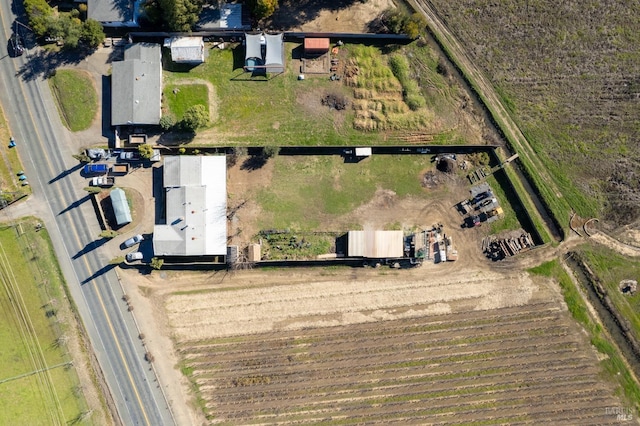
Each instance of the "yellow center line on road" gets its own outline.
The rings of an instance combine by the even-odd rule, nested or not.
[[[97,288],[97,284],[92,283],[96,288],[96,293],[108,325],[110,331],[125,369],[126,373],[135,395],[139,406],[141,410],[147,425],[151,424],[145,409],[144,405],[141,400],[135,381],[134,381],[129,367],[112,324],[111,319],[108,314],[104,302],[100,293]],[[30,118],[34,125],[35,135],[35,139],[40,146],[42,152],[47,152],[43,148],[41,135],[35,123],[34,116],[29,104],[25,102],[26,107]],[[15,77],[22,92],[26,93],[22,80],[18,77]],[[42,156],[51,170],[55,170],[48,156]],[[80,247],[82,243],[74,226],[73,231],[77,243]],[[92,271],[86,257],[82,257],[87,270]],[[62,195],[60,189],[54,187],[55,195],[58,196]],[[0,11],[0,22],[4,22],[1,9]],[[62,200],[63,198],[57,198]]]

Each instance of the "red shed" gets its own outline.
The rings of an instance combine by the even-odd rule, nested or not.
[[[304,50],[305,54],[310,54],[314,55],[326,53],[330,47],[330,42],[329,38],[304,38]]]

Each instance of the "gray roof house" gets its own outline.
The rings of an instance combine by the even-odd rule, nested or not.
[[[165,194],[166,223],[154,225],[153,247],[155,256],[227,256],[226,169],[226,156],[182,156],[165,156],[163,174]]]
[[[112,63],[112,91],[111,122],[112,126],[127,125],[159,125],[161,114],[162,76],[161,49],[159,44],[149,43],[136,43],[127,46],[125,51],[124,60]]]
[[[132,0],[87,0],[87,10],[88,18],[94,19],[106,27],[137,27],[136,6],[137,3]]]

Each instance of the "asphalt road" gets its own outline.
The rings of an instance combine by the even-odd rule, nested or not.
[[[126,425],[152,425],[175,424],[172,415],[155,374],[144,358],[145,351],[132,315],[123,299],[123,290],[108,259],[96,244],[100,228],[90,200],[83,188],[88,184],[80,175],[77,161],[73,159],[69,136],[62,126],[47,84],[30,66],[35,50],[30,48],[22,57],[14,58],[8,56],[7,47],[15,19],[11,3],[5,0],[0,3],[2,30],[0,34],[0,99],[33,191],[35,210],[49,230],[61,267],[90,339],[115,403],[121,422]]]

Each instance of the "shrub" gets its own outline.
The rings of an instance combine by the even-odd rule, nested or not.
[[[167,131],[174,127],[176,123],[176,118],[172,115],[163,115],[160,119],[159,125],[160,125],[163,130]]]
[[[120,234],[116,231],[112,230],[104,230],[98,235],[102,238],[109,239],[111,239],[119,235]]]
[[[271,158],[279,154],[280,148],[276,146],[267,146],[263,148],[263,157],[266,158]]]
[[[426,101],[424,97],[419,94],[415,93],[410,93],[412,94],[407,94],[405,97],[405,101],[408,107],[413,111],[419,110],[420,109],[426,106]]]
[[[143,144],[138,146],[138,150],[139,154],[142,159],[150,159],[153,154],[153,149],[152,145],[148,144]]]
[[[164,259],[156,257],[151,258],[150,267],[156,270],[160,270],[162,268],[164,261]]]
[[[193,105],[186,110],[183,116],[182,125],[184,129],[189,131],[194,132],[199,128],[205,126],[208,122],[208,115],[206,109],[204,105]]]

